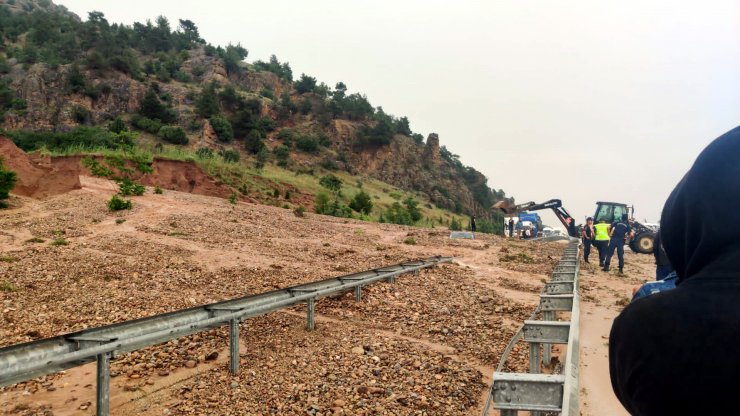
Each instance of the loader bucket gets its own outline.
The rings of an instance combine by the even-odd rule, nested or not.
[[[499,210],[508,215],[511,215],[516,213],[514,209],[512,208],[514,208],[510,202],[506,200],[501,200],[503,201],[496,202],[491,208]]]

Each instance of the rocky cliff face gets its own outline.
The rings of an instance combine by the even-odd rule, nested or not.
[[[396,135],[390,145],[374,149],[363,150],[354,154],[350,163],[355,166],[360,166],[362,172],[383,181],[408,190],[415,190],[427,195],[434,204],[440,207],[454,211],[465,211],[483,215],[486,210],[475,202],[472,193],[457,171],[440,156],[439,139],[437,134],[431,133],[425,146],[420,146],[408,137]]]

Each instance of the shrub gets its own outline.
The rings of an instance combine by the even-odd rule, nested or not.
[[[299,205],[294,211],[295,216],[300,217],[304,217],[306,209],[305,208],[303,205]]]
[[[331,210],[329,208],[330,204],[330,200],[329,195],[323,192],[319,192],[315,197],[315,202],[314,200],[315,208],[315,212],[319,214],[323,214]]]
[[[144,194],[145,190],[144,186],[133,181],[128,178],[124,178],[118,181],[119,189],[119,193],[123,196],[140,196]]]
[[[219,140],[223,142],[228,142],[233,141],[234,135],[231,123],[227,119],[220,115],[215,115],[209,118],[209,122],[218,137]]]
[[[115,224],[118,225],[123,224],[126,220],[122,218],[119,218],[115,220]]]
[[[235,163],[239,162],[240,158],[240,155],[238,151],[232,150],[224,150],[220,152],[221,156],[226,163]]]
[[[404,239],[403,243],[409,245],[416,245],[416,241],[415,239],[411,237],[406,237],[408,238]]]
[[[275,98],[274,92],[270,89],[266,88],[264,88],[260,91],[260,95],[271,100],[274,100]]]
[[[275,130],[277,123],[269,117],[263,117],[258,120],[256,124],[256,128],[264,135],[268,132]]]
[[[404,202],[405,207],[411,219],[414,223],[418,222],[422,217],[422,213],[418,206],[418,202],[409,196]]]
[[[319,165],[320,166],[325,169],[331,171],[335,171],[339,169],[339,165],[332,159],[327,157],[322,160]]]
[[[237,202],[237,196],[236,194],[232,192],[228,197],[229,203],[234,204],[238,203]]]
[[[257,130],[251,130],[246,138],[245,145],[246,150],[253,154],[258,154],[265,146],[265,145],[260,134]]]
[[[163,192],[162,188],[158,185],[156,185],[154,189],[154,194],[163,194]]]
[[[328,174],[320,178],[319,182],[321,186],[325,187],[335,193],[339,193],[342,187],[342,181],[336,175],[332,174]]]
[[[0,281],[0,292],[14,292],[18,290],[18,287],[14,284],[10,282],[6,281]]]
[[[304,152],[309,153],[314,153],[318,151],[319,145],[318,141],[314,137],[308,136],[300,136],[296,142],[296,148]]]
[[[74,121],[79,124],[89,124],[91,120],[91,113],[87,108],[77,105],[72,108],[71,114]]]
[[[209,159],[213,158],[214,154],[212,150],[210,148],[204,147],[200,147],[202,148],[197,149],[196,154],[198,158],[203,159]]]
[[[312,107],[312,103],[310,99],[306,96],[301,102],[299,106],[299,110],[302,115],[308,115],[311,111]]]
[[[261,170],[263,169],[268,159],[269,155],[269,153],[266,148],[263,147],[256,155],[256,160],[255,165],[256,169]]]
[[[354,211],[369,215],[373,207],[373,203],[368,193],[361,191],[357,193],[349,204],[349,207],[353,209]]]
[[[7,204],[4,200],[9,197],[9,193],[13,188],[16,182],[17,178],[16,173],[12,171],[5,169],[3,163],[2,158],[0,158],[0,208],[6,208]]]
[[[277,137],[280,140],[287,144],[289,144],[293,141],[294,137],[294,131],[288,128],[283,128],[278,132]]]
[[[173,144],[184,145],[188,144],[189,140],[185,132],[182,128],[173,126],[162,126],[157,133],[159,137],[165,141]]]
[[[451,223],[450,221],[449,229],[452,231],[461,231],[462,229],[462,227],[460,223],[457,219],[456,217],[453,217]]]
[[[288,146],[285,145],[275,148],[273,152],[277,160],[278,166],[284,167],[288,165],[290,158],[290,150]]]
[[[50,245],[55,246],[64,246],[68,245],[68,242],[63,238],[55,238],[50,244]]]
[[[113,195],[107,204],[108,209],[111,211],[129,210],[132,209],[132,201],[123,199],[117,195]]]
[[[85,90],[86,86],[86,81],[84,75],[77,64],[73,64],[70,69],[66,76],[67,89],[71,92],[76,93],[81,93]]]
[[[407,210],[398,202],[394,202],[391,206],[386,212],[384,216],[384,220],[390,223],[405,225],[413,225],[413,222]]]
[[[203,88],[196,101],[196,111],[198,115],[205,118],[209,118],[220,113],[216,91],[216,85],[213,83]]]
[[[108,126],[108,130],[114,133],[120,133],[127,130],[125,123],[121,117],[117,116]]]
[[[105,165],[100,163],[92,157],[88,156],[81,160],[82,165],[90,170],[93,176],[110,178],[113,174],[113,171],[109,167]]]
[[[167,124],[174,123],[177,119],[177,115],[174,110],[162,104],[154,88],[150,88],[142,99],[138,113],[142,116],[154,120],[158,120],[163,123]]]
[[[150,119],[146,117],[137,115],[137,116],[132,117],[132,125],[137,128],[152,134],[157,134],[162,127],[162,123],[157,120]]]

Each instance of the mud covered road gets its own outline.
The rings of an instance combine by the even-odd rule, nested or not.
[[[396,284],[381,283],[368,288],[361,303],[348,296],[324,299],[316,303],[317,325],[315,332],[305,331],[305,305],[243,322],[241,330],[241,373],[232,377],[226,370],[227,331],[218,329],[120,356],[112,364],[111,411],[115,415],[262,414],[380,414],[479,415],[490,376],[505,345],[537,303],[539,291],[562,253],[564,244],[511,241],[481,234],[476,240],[449,240],[447,231],[371,223],[308,214],[301,219],[288,209],[242,203],[233,205],[224,199],[170,191],[133,198],[135,209],[117,214],[108,213],[104,203],[115,192],[111,182],[82,176],[80,189],[40,201],[21,197],[12,201],[13,208],[0,213],[0,271],[0,345],[7,345],[240,296],[433,255],[455,256],[455,263],[401,277]],[[585,414],[619,414],[599,410],[612,389],[603,386],[605,345],[611,318],[621,307],[616,302],[648,265],[634,265],[630,255],[626,279],[584,271],[583,345]],[[94,415],[94,364],[0,390],[0,413],[16,415]],[[512,367],[526,367],[526,348],[514,350]]]

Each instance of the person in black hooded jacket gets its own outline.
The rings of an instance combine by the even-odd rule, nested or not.
[[[699,156],[692,167],[672,192],[663,209],[661,221],[661,234],[663,247],[678,276],[676,289],[639,299],[627,306],[613,323],[609,345],[610,375],[614,392],[629,413],[636,416],[737,414],[740,394],[740,281],[740,126],[712,142]]]

